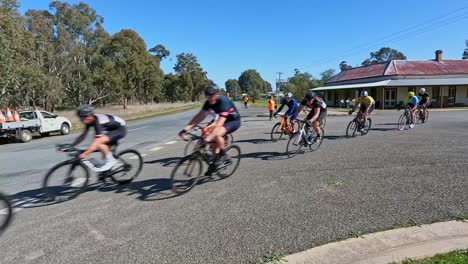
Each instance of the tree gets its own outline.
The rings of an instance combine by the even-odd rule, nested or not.
[[[466,47],[463,53],[463,55],[462,59],[468,59],[468,40],[466,40],[465,43]]]
[[[329,69],[327,70],[326,70],[320,73],[321,77],[321,81],[324,83],[326,83],[330,78],[334,76],[336,72],[335,69]]]
[[[150,49],[149,50],[150,54],[151,53],[161,61],[170,55],[170,51],[166,49],[164,45],[160,44],[159,44],[154,47]]]
[[[193,87],[192,79],[190,75],[187,71],[183,71],[180,76],[180,84],[179,91],[176,91],[179,100],[186,102],[190,101],[192,97]]]
[[[309,89],[321,86],[322,85],[322,81],[314,78],[313,75],[307,72],[300,72],[300,70],[296,69],[295,68],[295,73],[293,77],[288,78],[288,83],[286,84],[285,91],[290,92],[295,96],[298,98],[305,95],[305,94]]]
[[[233,95],[235,98],[236,93],[239,93],[241,90],[238,81],[235,79],[230,79],[225,82],[226,92]]]
[[[210,81],[207,77],[207,73],[203,71],[203,69],[200,65],[196,56],[190,53],[183,53],[175,55],[177,56],[177,62],[173,69],[180,74],[185,71],[189,73],[191,77],[193,85],[192,97],[192,101],[199,100],[199,97],[203,92],[206,87]]]
[[[361,65],[364,66],[385,62],[393,60],[405,60],[407,59],[405,55],[401,52],[397,50],[389,48],[390,47],[382,47],[381,49],[375,52],[371,52],[370,54],[370,58],[363,61]]]
[[[254,93],[257,95],[262,93],[266,93],[268,89],[268,86],[260,75],[257,71],[253,69],[249,69],[249,70],[244,71],[240,76],[238,80],[239,85],[243,93],[248,93],[246,94],[253,95]]]
[[[346,61],[342,61],[339,65],[339,67],[341,71],[345,71],[353,68],[352,67],[352,66],[347,64],[347,62]]]

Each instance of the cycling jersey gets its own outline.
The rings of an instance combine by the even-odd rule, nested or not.
[[[313,109],[319,108],[322,110],[326,110],[327,107],[325,102],[321,98],[317,97],[316,98],[315,100],[308,100],[305,98],[301,101],[301,105],[303,106],[307,106]]]
[[[222,96],[219,96],[216,103],[212,105],[207,101],[204,104],[202,108],[205,112],[207,112],[211,110],[215,112],[213,113],[219,114],[220,117],[225,117],[227,122],[236,120],[240,120],[240,115],[237,109],[233,103],[226,96],[220,95]]]
[[[281,105],[277,111],[278,113],[281,112],[285,104],[286,105],[288,106],[288,111],[286,112],[286,116],[290,116],[296,114],[297,111],[299,107],[299,104],[296,99],[292,98],[291,97],[291,101],[290,99],[288,103],[287,100],[283,100]]]
[[[94,119],[93,123],[85,126],[85,130],[89,130],[90,127],[94,127],[96,135],[101,135],[105,134],[103,132],[109,131],[113,131],[118,129],[126,124],[124,120],[116,116],[109,115],[103,114],[94,114]]]
[[[375,101],[371,96],[367,96],[365,97],[360,97],[357,101],[357,103],[358,105],[363,104],[367,105],[374,104],[375,102]]]
[[[418,103],[423,104],[427,104],[425,103],[429,102],[430,98],[430,95],[427,93],[423,93],[425,94],[419,94],[421,98],[420,102]]]
[[[406,97],[406,99],[404,101],[405,105],[408,104],[415,106],[416,105],[419,103],[419,100],[417,96],[413,96],[412,98],[408,97]]]

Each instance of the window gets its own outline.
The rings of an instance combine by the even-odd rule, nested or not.
[[[21,121],[32,120],[37,118],[35,112],[22,112],[19,114],[20,118]]]
[[[51,119],[55,118],[55,116],[49,113],[41,111],[42,116],[45,118],[51,118]]]
[[[432,98],[438,100],[439,98],[440,87],[433,87],[432,92]]]

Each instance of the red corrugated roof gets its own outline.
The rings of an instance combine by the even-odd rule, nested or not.
[[[403,76],[408,75],[445,75],[468,74],[468,60],[443,60],[439,62],[433,60],[423,61],[416,61],[394,60],[393,61],[367,66],[350,69],[339,73],[331,78],[326,84],[344,81],[376,77],[391,76],[399,75]]]

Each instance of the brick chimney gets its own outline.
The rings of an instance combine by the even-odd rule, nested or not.
[[[442,60],[442,55],[443,51],[441,50],[436,50],[435,53],[436,54],[435,59],[438,63],[439,62]]]

